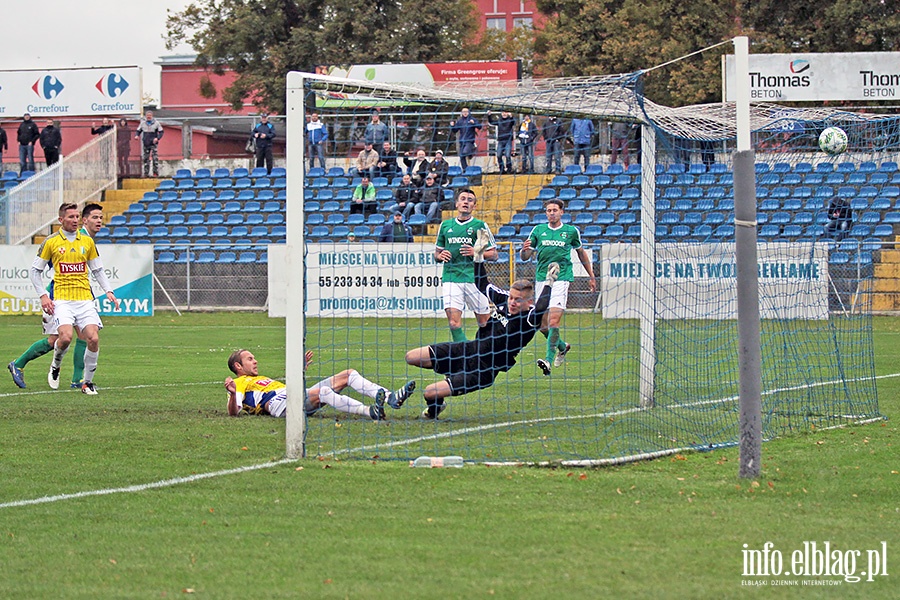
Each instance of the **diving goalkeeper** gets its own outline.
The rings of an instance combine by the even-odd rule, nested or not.
[[[412,350],[405,355],[408,365],[429,369],[446,376],[444,380],[429,384],[424,392],[427,407],[423,414],[425,418],[436,419],[444,407],[444,398],[491,387],[498,373],[508,371],[515,363],[516,356],[531,340],[540,327],[543,315],[548,309],[552,284],[559,275],[559,265],[554,263],[548,267],[546,277],[547,284],[538,301],[534,303],[534,285],[528,280],[517,280],[508,292],[489,283],[483,263],[484,253],[490,243],[487,231],[479,231],[474,247],[475,281],[477,287],[495,305],[485,326],[480,327],[475,340],[438,343]]]

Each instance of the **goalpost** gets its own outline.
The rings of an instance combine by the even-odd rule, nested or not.
[[[481,462],[608,464],[738,443],[740,370],[735,267],[735,229],[742,225],[735,212],[735,149],[739,150],[734,104],[666,108],[655,104],[641,94],[641,74],[434,87],[355,81],[324,75],[292,73],[288,75],[288,235],[282,263],[274,246],[269,268],[287,275],[286,365],[288,389],[287,455],[408,459],[421,455],[455,455]],[[892,249],[892,237],[870,228],[838,240],[827,228],[828,204],[841,186],[868,200],[882,227],[896,204],[897,118],[828,109],[790,109],[763,104],[750,106],[748,147],[755,150],[759,244],[758,249],[762,437],[880,418],[875,387],[871,319],[874,265]],[[449,176],[448,197],[465,185],[479,198],[475,216],[490,226],[502,257],[486,266],[492,282],[507,289],[514,278],[534,279],[535,263],[516,259],[523,240],[543,216],[543,201],[559,197],[593,260],[599,291],[592,293],[577,261],[560,335],[574,348],[564,365],[545,378],[534,364],[545,355],[546,341],[540,333],[518,356],[516,365],[483,391],[451,398],[438,421],[421,419],[423,388],[443,377],[405,364],[407,350],[451,339],[441,301],[440,266],[432,261],[436,224],[415,224],[416,240],[410,244],[377,243],[380,222],[392,215],[393,176],[378,181],[378,211],[359,225],[347,214],[346,197],[373,108],[389,126],[388,138],[400,155],[422,149],[430,160],[439,148],[454,168],[460,164],[450,125],[465,107],[482,124],[495,113],[531,114],[541,127],[551,115],[569,125],[573,119],[590,119],[597,130],[591,141],[590,167],[573,168],[571,143],[566,140],[562,176],[545,175],[546,141],[539,138],[534,147],[535,174],[496,174],[496,158],[487,153],[495,128],[485,124],[478,135],[469,173]],[[420,389],[400,410],[387,409],[387,420],[379,422],[326,409],[305,420],[302,413],[304,387],[348,367],[391,390],[415,379]],[[305,156],[305,123],[313,109],[329,127],[328,172],[311,172]],[[630,166],[612,165],[607,126],[618,121],[630,125]],[[833,157],[817,150],[817,134],[827,125],[843,126],[853,140],[847,152]],[[317,353],[304,382],[303,353],[308,347]],[[463,326],[470,340],[478,327],[467,310]],[[825,184],[828,174],[841,172],[844,186]],[[455,215],[450,199],[442,218]],[[356,229],[357,241],[348,242],[346,232]]]

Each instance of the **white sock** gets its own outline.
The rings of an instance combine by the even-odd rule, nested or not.
[[[342,412],[359,415],[369,416],[369,407],[362,403],[350,397],[336,393],[333,389],[324,386],[319,388],[319,398],[320,402],[324,403]]]
[[[84,383],[92,382],[92,381],[97,368],[99,351],[93,352],[86,348],[84,355]]]
[[[59,369],[61,365],[63,359],[68,350],[69,346],[68,345],[65,349],[59,350],[58,345],[58,339],[54,346],[54,353],[51,365],[51,369]]]
[[[348,385],[354,390],[370,398],[375,398],[378,392],[384,388],[368,380],[361,375],[355,370],[351,370],[348,380]]]

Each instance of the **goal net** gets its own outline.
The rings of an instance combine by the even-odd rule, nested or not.
[[[618,462],[733,444],[738,442],[738,358],[732,154],[735,145],[734,104],[666,108],[642,96],[640,75],[422,86],[355,81],[324,75],[291,74],[288,86],[288,247],[270,254],[270,271],[276,278],[302,266],[305,284],[280,301],[269,295],[273,316],[302,310],[302,319],[288,319],[288,387],[301,379],[290,366],[301,346],[316,353],[304,379],[307,387],[347,368],[392,391],[413,380],[418,388],[399,410],[387,406],[383,422],[327,406],[305,419],[305,453],[310,456],[412,458],[422,455],[456,455],[479,462]],[[757,177],[758,268],[761,322],[763,431],[765,438],[879,418],[871,330],[872,307],[893,308],[895,294],[880,288],[879,268],[894,269],[894,224],[899,221],[898,118],[878,114],[754,104],[751,115]],[[453,339],[444,302],[443,266],[434,257],[441,222],[457,217],[456,197],[470,189],[478,200],[473,215],[491,230],[499,257],[484,263],[491,284],[508,291],[515,280],[535,281],[540,257],[522,260],[523,242],[546,231],[548,202],[562,205],[562,223],[573,227],[596,276],[595,289],[576,249],[571,251],[572,275],[557,341],[538,332],[508,370],[499,369],[491,387],[448,398],[437,420],[423,418],[423,390],[445,376],[407,363],[407,352]],[[819,133],[833,125],[848,134],[847,148],[830,155],[819,149]],[[479,327],[472,309],[462,310],[461,334],[475,340]],[[376,401],[348,387],[339,393],[368,405]],[[502,356],[481,356],[482,369],[502,363]],[[408,172],[419,196],[404,190]],[[536,364],[548,360],[550,376]],[[558,348],[572,347],[560,362]]]

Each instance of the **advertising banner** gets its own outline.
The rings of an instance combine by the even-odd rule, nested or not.
[[[99,68],[11,71],[0,71],[0,117],[7,118],[13,117],[18,118],[27,112],[34,117],[88,116],[103,115],[139,114],[142,110],[142,88],[141,69],[137,67],[107,67]]]
[[[661,244],[656,247],[656,311],[659,319],[737,319],[736,268],[733,244],[717,244]],[[758,245],[758,265],[760,313],[762,319],[828,319],[827,244],[767,243]],[[639,244],[606,244],[601,249],[601,305],[604,318],[634,319],[639,317],[641,285],[641,257]]]
[[[308,244],[307,264],[306,315],[313,317],[440,317],[444,316],[441,280],[442,265],[434,260],[434,244],[414,244],[343,243],[339,244]],[[284,317],[286,313],[285,274],[287,270],[283,245],[269,245],[269,317]]]
[[[785,102],[790,101],[871,100],[897,100],[900,96],[900,52],[862,52],[858,53],[757,54],[750,54],[750,87],[751,101]],[[726,101],[735,101],[735,57],[727,54],[724,65],[724,76]]]
[[[115,294],[121,303],[118,310],[107,298],[91,274],[90,278],[100,316],[153,316],[153,247],[149,245],[134,245],[128,244],[116,245],[104,244],[99,247],[105,271]],[[30,279],[30,269],[39,247],[35,245],[17,245],[13,246],[0,246],[0,315],[41,314],[41,305]],[[45,271],[43,279],[45,287],[52,280],[52,271]]]

